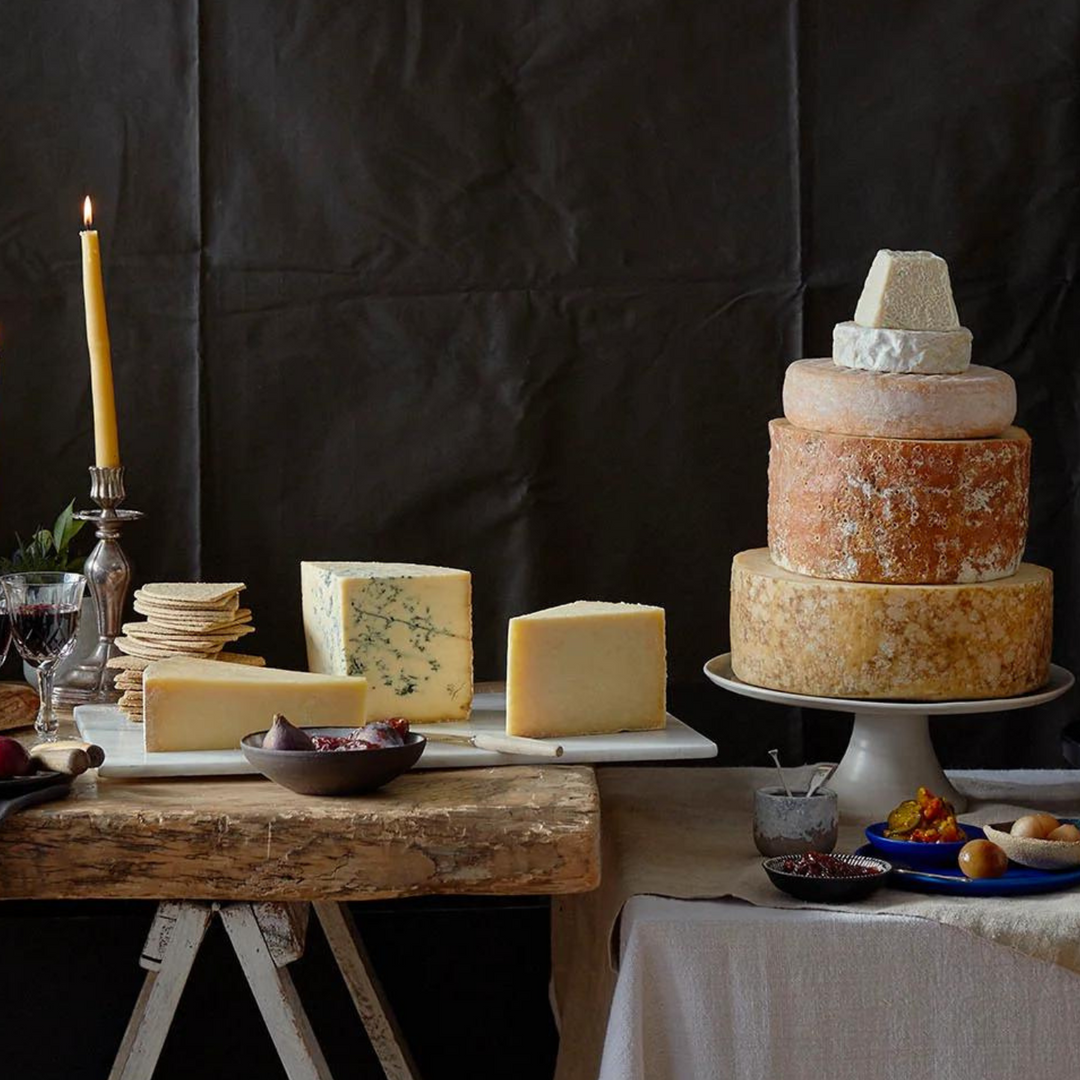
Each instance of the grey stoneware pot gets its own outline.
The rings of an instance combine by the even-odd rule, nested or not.
[[[753,832],[755,844],[761,854],[767,857],[801,854],[811,851],[827,853],[834,849],[838,835],[839,816],[837,794],[832,790],[824,786],[808,799],[803,792],[793,791],[791,796],[786,795],[782,787],[765,787],[755,791],[754,802]]]

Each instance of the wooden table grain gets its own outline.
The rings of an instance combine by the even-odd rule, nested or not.
[[[589,891],[599,880],[599,798],[592,768],[585,766],[517,766],[511,767],[407,773],[372,795],[343,798],[300,796],[260,778],[119,781],[80,777],[68,799],[41,805],[10,818],[0,826],[0,899],[364,900],[430,894],[545,894]]]
[[[303,1080],[332,1080],[286,966],[302,953],[309,910],[315,911],[388,1080],[419,1080],[416,1070],[345,902],[435,894],[558,894],[590,891],[599,884],[600,801],[591,766],[531,766],[408,772],[373,794],[344,798],[300,796],[259,777],[124,780],[79,776],[67,798],[30,808],[0,823],[0,899],[153,899],[160,902],[140,963],[148,970],[109,1080],[150,1080],[207,926],[221,917],[287,1073]],[[70,720],[62,725],[61,737],[76,734]],[[18,736],[33,743],[32,731]]]

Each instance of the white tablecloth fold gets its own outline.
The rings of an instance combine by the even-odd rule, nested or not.
[[[562,1031],[556,1080],[592,1080],[597,1077],[615,979],[611,953],[612,930],[626,901],[634,896],[651,895],[687,899],[734,897],[760,907],[813,909],[775,890],[765,875],[751,837],[750,815],[753,789],[773,782],[774,772],[757,769],[621,768],[599,769],[602,804],[602,883],[594,893],[557,899],[553,906],[553,993]],[[1022,898],[940,897],[886,889],[857,904],[828,909],[867,915],[902,915],[952,927],[1034,958],[1080,973],[1080,893],[1075,891]],[[975,802],[963,819],[979,823],[1007,820],[1035,807],[1074,817],[1080,807],[1080,779],[1062,772],[956,773],[950,779]],[[843,827],[837,850],[852,850],[863,842],[861,829]],[[887,967],[877,977],[887,981]]]
[[[1080,1072],[1076,1040],[1068,1034],[1080,1026],[1080,980],[1071,972],[921,918],[842,912],[777,910],[734,901],[682,901],[656,897],[634,897],[625,905],[620,922],[621,963],[606,1032],[600,1080],[867,1080],[909,1080],[913,1077],[949,1077],[958,1080],[1061,1080]]]

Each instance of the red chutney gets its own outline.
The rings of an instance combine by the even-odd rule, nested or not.
[[[354,730],[343,736],[313,735],[312,740],[316,750],[332,752],[360,750],[375,750],[403,744],[409,733],[409,722],[402,718],[393,718],[389,720],[371,723]]]
[[[882,872],[879,868],[846,861],[830,854],[814,852],[809,852],[803,855],[795,856],[784,859],[779,868],[783,872],[802,877],[840,879],[862,878],[876,876]]]

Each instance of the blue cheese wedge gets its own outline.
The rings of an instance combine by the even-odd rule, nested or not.
[[[303,618],[310,672],[365,677],[368,683],[368,719],[373,720],[401,717],[415,723],[464,720],[470,716],[473,693],[473,663],[470,573],[465,570],[399,563],[357,562],[302,562],[301,567]]]

